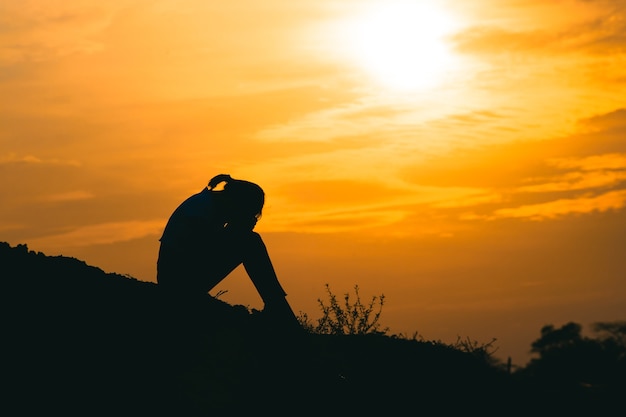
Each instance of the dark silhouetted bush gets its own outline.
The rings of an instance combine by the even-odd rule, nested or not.
[[[385,334],[388,330],[388,328],[381,329],[379,321],[384,303],[384,295],[377,296],[373,296],[369,303],[363,304],[360,297],[358,284],[354,286],[355,294],[355,298],[353,302],[349,293],[344,294],[343,303],[338,302],[336,295],[330,289],[328,283],[325,286],[328,297],[328,306],[320,299],[318,299],[322,315],[314,325],[306,313],[301,313],[299,317],[300,324],[311,333],[320,334],[347,335],[380,334]]]

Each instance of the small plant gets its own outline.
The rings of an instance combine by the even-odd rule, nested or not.
[[[218,299],[222,296],[228,292],[228,290],[219,290],[214,296],[213,294],[213,298]]]
[[[499,361],[493,356],[498,349],[494,344],[498,340],[494,337],[490,342],[484,343],[480,343],[468,337],[464,339],[457,335],[457,341],[449,345],[454,349],[471,354],[476,357],[483,360],[487,363],[497,365]]]
[[[384,294],[377,296],[373,296],[369,303],[363,304],[360,297],[358,284],[354,286],[355,294],[355,299],[353,303],[349,293],[344,294],[343,303],[339,302],[335,294],[332,293],[328,284],[325,284],[326,290],[329,299],[327,305],[321,299],[317,299],[322,312],[322,317],[317,320],[317,323],[313,324],[306,313],[301,312],[298,318],[301,325],[311,333],[322,334],[344,335],[348,334],[352,335],[359,334],[387,334],[388,328],[381,329],[379,322],[380,317],[384,303]]]

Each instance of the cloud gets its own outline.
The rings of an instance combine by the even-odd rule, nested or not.
[[[584,129],[593,132],[601,131],[626,133],[626,108],[619,108],[607,113],[597,115],[580,120],[579,125]]]
[[[515,191],[520,192],[540,193],[543,192],[568,191],[579,190],[613,186],[618,184],[626,180],[626,171],[622,172],[599,172],[585,173],[575,172],[554,178],[548,179],[548,182],[528,186],[518,187]]]
[[[490,25],[481,25],[468,28],[456,35],[453,39],[457,50],[463,53],[476,54],[506,54],[510,53],[544,55],[578,53],[582,52],[592,55],[620,54],[626,51],[626,9],[621,5],[609,8],[606,3],[594,2],[594,4],[583,9],[586,19],[580,23],[574,15],[567,26],[557,27],[552,25],[542,28],[540,23],[531,29],[522,29],[514,30],[504,26]],[[558,4],[551,10],[555,13],[561,12],[572,5]]]
[[[382,201],[391,201],[406,193],[407,189],[397,185],[387,183],[383,177],[379,181],[373,182],[362,180],[355,180],[341,179],[335,180],[327,179],[300,181],[292,181],[275,190],[293,203],[309,206],[344,206],[348,204],[378,204]]]
[[[460,140],[464,135],[452,133],[450,128],[463,129],[481,127],[490,127],[501,128],[509,116],[502,111],[483,108],[458,111],[460,107],[444,94],[422,95],[401,95],[387,94],[376,91],[365,91],[351,101],[328,107],[294,117],[283,123],[270,125],[258,131],[253,138],[266,142],[316,142],[337,143],[341,139],[353,139],[361,141],[365,145],[387,143],[409,145],[413,148],[426,152],[439,152]]]
[[[327,180],[290,183],[276,190],[278,195],[273,194],[272,201],[266,211],[267,217],[260,225],[266,231],[292,231],[316,233],[352,231],[378,228],[403,223],[417,212],[424,211],[431,212],[438,209],[452,209],[480,204],[499,202],[501,197],[498,193],[485,189],[462,187],[433,187],[389,181],[382,177],[371,182],[344,180]]]
[[[613,154],[595,155],[583,158],[557,158],[549,159],[548,163],[559,168],[579,168],[585,171],[607,170],[622,169],[626,169],[626,154],[612,153]]]
[[[340,137],[361,136],[371,133],[373,129],[380,131],[399,128],[398,123],[406,114],[406,110],[387,106],[382,106],[378,103],[372,103],[367,100],[358,100],[353,102],[309,113],[289,122],[268,127],[258,132],[255,138],[265,141],[328,141]]]
[[[423,228],[423,219],[429,218],[441,226],[447,216],[463,220],[479,220],[505,218],[530,218],[535,220],[622,209],[621,191],[626,180],[626,154],[617,146],[622,140],[621,132],[626,123],[621,117],[623,109],[579,120],[577,132],[551,140],[532,140],[488,145],[483,141],[452,148],[440,155],[419,153],[419,139],[407,144],[403,152],[398,152],[399,142],[356,142],[356,149],[298,156],[276,172],[291,172],[291,181],[273,191],[277,220],[267,218],[269,229],[312,231],[351,230],[410,222],[415,229]],[[468,129],[494,129],[501,124],[505,127],[507,110],[460,112],[425,123],[432,130],[440,123],[442,131],[467,133]],[[483,214],[460,212],[474,207]],[[291,213],[280,212],[282,206],[294,209]],[[611,150],[607,153],[593,153],[598,150]],[[356,173],[360,174],[360,180],[352,179]]]
[[[78,190],[76,191],[71,191],[60,193],[45,195],[40,198],[42,202],[50,202],[54,203],[61,202],[73,201],[91,199],[95,197],[94,193]]]
[[[260,230],[271,232],[325,233],[338,233],[383,227],[400,222],[409,214],[408,210],[388,208],[367,208],[353,207],[348,210],[340,211],[332,211],[285,213],[268,219],[267,224],[260,225]]]
[[[137,239],[147,236],[153,235],[157,236],[162,232],[165,222],[161,219],[157,220],[110,222],[84,226],[65,232],[58,234],[34,238],[29,241],[29,244],[38,248],[50,248],[57,251],[61,248],[80,247],[103,244],[109,244]]]
[[[433,159],[427,164],[406,170],[407,180],[442,186],[467,185],[479,192],[474,196],[468,195],[459,203],[451,198],[449,206],[445,201],[435,206],[442,209],[475,208],[475,212],[460,212],[455,217],[463,221],[494,220],[508,218],[542,220],[558,218],[571,215],[598,213],[623,209],[626,184],[626,150],[623,139],[626,128],[626,112],[622,108],[582,119],[576,124],[577,130],[568,135],[552,140],[515,142],[483,146],[461,152],[453,152],[448,156]]]
[[[506,218],[515,218],[535,220],[543,220],[578,214],[587,214],[624,209],[626,202],[626,154],[613,153],[602,155],[596,155],[584,157],[552,158],[547,159],[545,165],[552,170],[552,175],[539,177],[530,177],[523,181],[534,184],[500,190],[503,196],[502,201],[524,200],[526,194],[535,194],[545,202],[530,204],[523,204],[516,207],[507,207],[495,209],[489,214],[464,213],[459,217],[463,220],[492,220]],[[565,194],[571,194],[583,190],[587,192],[581,196],[561,197]],[[559,171],[567,170],[567,173],[554,173],[554,170]]]
[[[481,205],[499,203],[503,201],[504,197],[501,192],[484,189],[476,189],[476,190],[460,197],[448,198],[444,201],[438,202],[433,204],[432,207],[449,209],[454,208],[458,208]]]
[[[80,161],[74,160],[64,160],[55,158],[47,159],[42,159],[39,157],[30,154],[19,156],[15,153],[12,152],[4,155],[0,155],[0,165],[19,164],[19,163],[26,164],[58,165],[63,166],[72,166],[77,167],[81,165]]]
[[[11,231],[18,231],[24,229],[26,226],[26,224],[18,223],[0,223],[0,232],[5,233]]]
[[[568,191],[609,187],[613,186],[617,186],[622,182],[626,181],[626,154],[609,154],[605,155],[597,155],[581,158],[553,158],[546,161],[548,165],[552,166],[558,169],[574,170],[575,171],[561,175],[545,178],[536,178],[526,181],[538,182],[542,183],[517,188],[516,192],[530,192],[534,193],[541,192]]]
[[[475,26],[464,31],[458,34],[453,38],[456,48],[459,52],[466,53],[475,54],[512,52],[540,50],[540,45],[546,41],[550,42],[554,35],[538,31],[517,32],[497,26]]]
[[[13,65],[23,62],[41,62],[57,59],[63,56],[75,54],[89,54],[101,50],[104,46],[92,37],[108,25],[116,9],[123,6],[120,2],[106,3],[100,3],[96,6],[93,2],[80,0],[66,1],[62,3],[48,4],[37,1],[25,0],[17,2],[3,2],[0,15],[0,61],[4,66]]]
[[[538,221],[556,218],[574,214],[588,214],[596,212],[603,212],[622,209],[626,206],[626,190],[620,190],[609,192],[595,196],[586,196],[577,198],[565,199],[561,199],[544,203],[519,206],[520,207],[506,208],[495,210],[492,215],[485,217],[490,220],[508,218],[520,218]]]
[[[27,153],[20,154],[16,153],[8,153],[0,156],[0,214],[6,217],[16,216],[20,217],[46,199],[42,196],[51,196],[52,200],[57,199],[65,194],[65,198],[70,197],[77,191],[94,188],[88,182],[89,175],[78,160],[42,157]],[[78,193],[72,196],[77,197]]]

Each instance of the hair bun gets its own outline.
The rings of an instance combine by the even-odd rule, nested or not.
[[[208,186],[209,189],[212,189],[222,182],[228,182],[233,180],[229,174],[218,174],[209,181]]]

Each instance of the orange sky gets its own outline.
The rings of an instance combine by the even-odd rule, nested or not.
[[[624,319],[626,315],[626,83],[626,5],[621,0],[479,0],[415,1],[372,0],[162,1],[21,0],[0,3],[0,240],[27,244],[33,250],[76,257],[103,269],[153,282],[159,236],[171,211],[186,197],[200,190],[213,175],[223,173],[258,182],[267,192],[267,205],[259,226],[294,309],[316,317],[326,282],[339,295],[359,285],[364,298],[385,293],[387,303],[382,318],[393,333],[419,333],[426,338],[453,342],[459,336],[486,342],[497,337],[498,355],[523,365],[542,325]],[[227,301],[261,308],[260,300],[240,269],[221,284]]]

